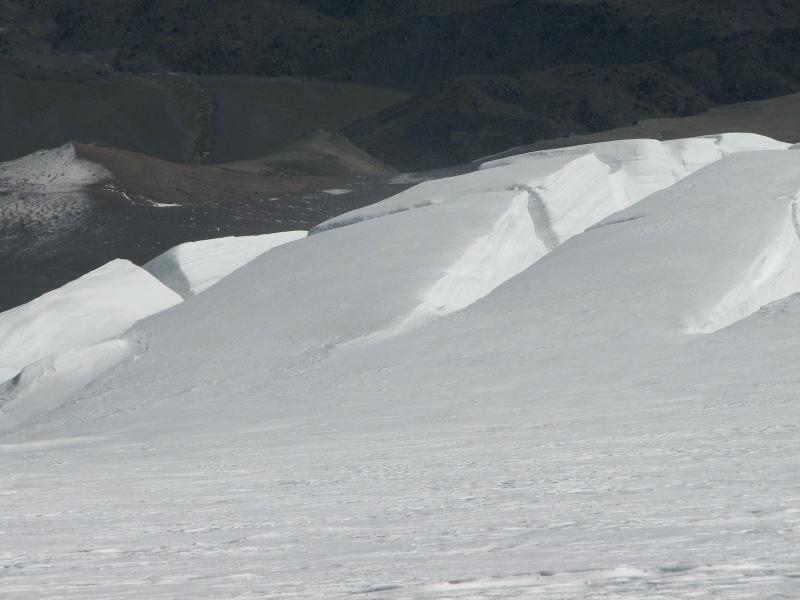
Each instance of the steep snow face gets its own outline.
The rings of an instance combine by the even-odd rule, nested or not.
[[[541,328],[547,324],[549,338],[571,335],[575,331],[596,332],[602,344],[612,332],[640,337],[682,334],[686,331],[713,331],[751,314],[766,304],[800,290],[795,198],[800,190],[800,160],[794,152],[765,151],[736,153],[602,221],[508,283],[477,306],[495,314],[516,315],[522,329],[526,320]],[[524,297],[531,305],[514,307]]]
[[[774,238],[746,270],[741,278],[707,314],[699,316],[687,323],[686,332],[691,333],[709,333],[720,329],[747,317],[766,305],[800,292],[800,223],[798,219],[798,201],[796,200],[787,207],[785,220],[780,228],[774,234]]]
[[[278,233],[254,236],[225,237],[182,244],[171,249],[146,264],[144,268],[160,281],[185,298],[201,293],[227,275],[264,253],[283,244],[306,237],[307,231],[289,231]]]
[[[473,242],[455,264],[448,268],[444,276],[440,279],[424,294],[422,304],[413,311],[412,319],[428,313],[442,315],[460,310],[487,295],[493,290],[528,267],[546,252],[546,244],[536,234],[536,228],[528,210],[528,194],[519,194],[511,199],[507,211],[501,214],[488,233]]]
[[[89,161],[78,158],[73,144],[69,143],[58,148],[45,150],[11,161],[0,164],[0,186],[18,187],[23,186],[58,189],[60,191],[68,191],[111,178],[111,174],[103,167]]]
[[[473,197],[472,201],[496,202],[498,197],[508,208],[498,216],[487,233],[478,237],[468,245],[461,256],[451,265],[446,267],[441,277],[421,294],[420,302],[405,315],[388,327],[383,328],[347,343],[372,342],[405,332],[422,325],[433,318],[443,316],[467,307],[490,293],[496,288],[528,267],[548,252],[546,241],[541,239],[528,209],[529,195],[523,192],[507,198],[505,194],[490,194]]]
[[[181,298],[142,269],[125,260],[115,260],[64,286],[23,305],[0,314],[0,364],[5,372],[17,371],[45,357],[91,346],[122,334],[136,321],[182,302]]]

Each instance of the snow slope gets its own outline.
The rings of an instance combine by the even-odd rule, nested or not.
[[[125,260],[115,260],[62,287],[19,307],[0,313],[0,376],[0,421],[0,431],[9,429],[33,416],[55,408],[99,375],[128,356],[135,345],[126,340],[114,339],[123,334],[138,320],[178,304],[182,299],[142,269]]]
[[[160,283],[142,269],[125,260],[115,260],[62,287],[19,307],[0,313],[0,363],[4,368],[18,370],[46,356],[59,354],[68,350],[86,347],[122,334],[135,322],[147,316],[173,306],[181,301],[180,297]]]
[[[450,197],[397,211],[396,199],[367,217],[270,250],[179,306],[140,321],[121,340],[135,348],[130,357],[68,401],[16,422],[0,443],[0,527],[7,542],[0,550],[4,593],[10,598],[258,597],[279,598],[559,598],[791,598],[800,595],[798,528],[800,524],[800,445],[796,330],[800,327],[797,218],[800,154],[767,142],[757,151],[726,151],[747,138],[705,138],[682,147],[668,165],[636,141],[605,148],[620,160],[613,167],[595,151],[536,158],[538,183],[513,176],[503,184],[500,166],[449,183],[459,188]],[[544,197],[550,227],[546,236],[531,196]],[[695,169],[717,150],[727,155]],[[610,216],[612,198],[623,209]]]
[[[184,243],[169,250],[146,264],[144,268],[160,281],[185,298],[203,292],[224,277],[261,254],[280,245],[303,238],[308,234],[304,231],[289,231],[265,235],[229,237]]]
[[[153,331],[160,330],[164,337],[145,334],[150,350],[141,360],[148,361],[154,347],[175,334],[185,337],[197,351],[174,357],[177,370],[193,369],[197,361],[208,361],[205,378],[215,379],[215,367],[239,362],[244,346],[252,350],[241,367],[263,372],[266,364],[272,372],[294,369],[298,361],[319,359],[340,346],[393,334],[469,304],[533,261],[545,251],[534,234],[523,193],[481,194],[458,205],[433,206],[359,224],[352,229],[332,231],[274,249],[247,264],[187,303],[187,310],[195,315],[178,323],[167,317],[164,325],[152,322]],[[250,316],[245,321],[237,316],[246,314]],[[476,266],[489,267],[485,273]]]

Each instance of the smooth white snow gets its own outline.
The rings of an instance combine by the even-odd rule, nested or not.
[[[279,233],[251,236],[228,237],[185,243],[171,249],[147,263],[144,268],[163,283],[185,298],[203,292],[222,278],[264,253],[283,244],[303,238],[308,234],[304,231],[290,231]]]
[[[0,313],[0,365],[6,372],[17,371],[45,357],[90,346],[123,334],[136,321],[179,303],[181,298],[142,269],[125,260],[115,260],[81,277],[22,306]]]
[[[65,402],[28,412],[2,437],[0,479],[2,594],[15,598],[196,598],[565,599],[793,598],[800,596],[800,478],[800,372],[795,368],[800,311],[796,204],[800,190],[800,154],[757,137],[725,136],[655,145],[637,141],[517,160],[442,182],[372,209],[372,215],[268,251],[181,305],[144,319],[101,351],[122,362]],[[33,389],[50,362],[20,375]]]

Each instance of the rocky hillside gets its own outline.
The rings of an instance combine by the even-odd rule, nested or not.
[[[23,113],[23,125],[11,126],[20,113],[7,110],[25,104],[18,98],[47,97],[69,108],[50,120],[59,123],[88,103],[107,119],[103,125],[77,124],[66,138],[108,142],[173,160],[215,162],[248,158],[226,150],[239,140],[220,141],[219,129],[245,131],[260,118],[235,119],[244,103],[247,114],[269,104],[268,93],[229,99],[241,91],[206,76],[286,77],[360,83],[336,101],[309,107],[308,102],[282,102],[297,113],[283,116],[291,123],[306,115],[319,120],[312,128],[344,128],[355,143],[384,161],[404,169],[431,168],[460,162],[516,145],[569,134],[585,134],[635,123],[639,119],[691,115],[722,104],[767,98],[800,90],[800,3],[796,0],[680,0],[668,3],[645,0],[239,0],[234,2],[217,0],[0,0],[0,10],[9,25],[0,27],[0,66],[5,90],[0,127],[12,140],[31,139],[25,149],[17,142],[17,154],[64,141],[42,133],[34,112]],[[124,132],[128,114],[138,110],[112,98],[129,96],[134,86],[147,114],[168,115],[172,129],[191,131],[192,135],[171,134],[169,142],[142,140],[139,126]],[[309,132],[295,130],[272,146],[266,136],[247,142],[249,157],[263,154]],[[92,88],[91,100],[81,99],[78,91],[63,87]],[[183,72],[185,78],[169,79],[169,72]]]

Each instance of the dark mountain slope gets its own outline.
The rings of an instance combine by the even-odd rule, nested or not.
[[[648,118],[682,116],[722,104],[767,98],[800,90],[800,0],[392,0],[0,0],[0,14],[7,25],[0,26],[0,72],[26,79],[2,80],[12,109],[0,115],[0,132],[10,132],[2,150],[31,138],[24,151],[60,140],[24,109],[28,97],[42,98],[41,86],[66,79],[92,91],[91,98],[110,98],[105,104],[76,98],[75,90],[47,91],[55,106],[49,124],[71,121],[69,138],[93,139],[183,162],[231,161],[264,154],[316,128],[345,128],[355,142],[383,160],[409,169],[447,165],[514,145],[557,135],[586,134]],[[306,100],[271,102],[270,84],[255,92],[259,78],[284,76],[364,83],[331,100],[327,92],[309,92]],[[153,119],[153,127],[136,117],[138,108],[118,99],[138,96]],[[211,75],[255,76],[242,85],[205,79]],[[375,86],[401,87],[414,96],[410,99]],[[87,123],[79,107],[98,114],[98,124]],[[298,132],[292,124],[314,119],[310,128]],[[168,72],[182,72],[184,80],[166,80]],[[115,115],[133,115],[129,125]]]
[[[244,76],[197,76],[161,73],[143,74],[108,72],[102,75],[37,72],[24,78],[0,72],[0,160],[12,159],[43,148],[58,146],[73,139],[104,143],[176,162],[203,164],[241,160],[272,152],[318,129],[337,130],[356,120],[408,98],[406,94],[391,89],[343,82],[310,81],[301,79],[273,79]]]

